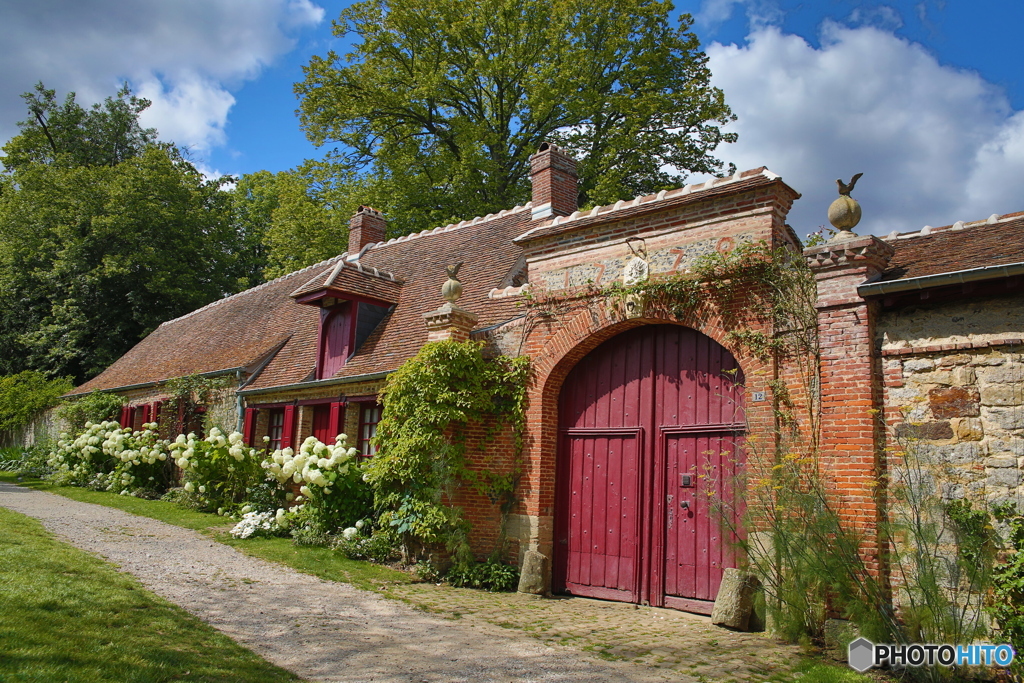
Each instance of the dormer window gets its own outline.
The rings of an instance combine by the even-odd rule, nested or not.
[[[320,353],[317,364],[316,373],[316,379],[322,379],[329,378],[342,368],[353,349],[353,334],[355,330],[352,312],[353,308],[352,302],[344,301],[330,307],[321,309]]]
[[[325,278],[322,273],[292,293],[297,303],[320,307],[320,317],[315,374],[316,379],[329,379],[339,372],[397,302],[402,282],[391,274],[374,268],[365,267],[357,261],[350,261],[340,257]]]

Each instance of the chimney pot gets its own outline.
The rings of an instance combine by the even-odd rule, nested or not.
[[[369,206],[360,206],[349,222],[349,231],[348,254],[358,254],[367,244],[383,242],[385,236],[387,224],[381,212]]]
[[[545,141],[540,146],[538,152],[530,157],[532,190],[532,218],[536,220],[556,216],[569,216],[578,209],[578,187],[577,164],[575,160],[555,145]]]

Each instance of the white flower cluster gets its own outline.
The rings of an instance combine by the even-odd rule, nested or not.
[[[83,433],[73,439],[67,434],[61,434],[55,450],[51,452],[48,461],[50,466],[63,471],[75,469],[84,473],[100,462],[102,456],[116,460],[115,472],[108,477],[109,483],[107,490],[113,490],[119,483],[122,488],[128,487],[137,480],[131,472],[131,468],[167,460],[168,454],[168,442],[158,438],[156,423],[143,424],[140,431],[123,428],[117,422],[106,421],[98,423],[87,422]]]
[[[335,445],[326,445],[311,435],[304,441],[297,453],[291,447],[276,451],[262,462],[262,466],[282,484],[290,480],[302,485],[299,492],[307,499],[311,493],[309,485],[319,487],[325,495],[330,495],[332,491],[330,487],[342,470],[348,467],[357,455],[357,450],[346,446],[347,436],[342,434],[337,437]]]
[[[201,456],[206,455],[213,457],[224,453],[240,463],[248,457],[253,458],[258,457],[258,451],[245,445],[243,441],[243,435],[236,431],[226,436],[218,427],[212,427],[207,438],[200,440],[193,432],[187,435],[179,434],[170,446],[170,453],[176,465],[182,470],[196,469],[197,465],[196,459],[197,453]]]
[[[279,510],[277,515],[271,512],[260,512],[250,511],[244,513],[241,520],[230,531],[231,535],[240,539],[246,539],[258,535],[267,535],[276,531],[281,528],[277,521],[276,517],[283,514],[284,510]]]
[[[346,528],[342,532],[342,536],[347,540],[352,540],[359,536],[360,532],[365,526],[365,520],[358,520],[354,526]]]

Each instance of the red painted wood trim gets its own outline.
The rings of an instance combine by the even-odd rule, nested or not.
[[[245,409],[243,428],[243,439],[246,444],[250,446],[254,445],[255,436],[256,418],[257,409],[251,407]]]
[[[345,404],[340,401],[331,402],[330,415],[330,420],[331,430],[334,432],[335,436],[342,433],[343,429]]]
[[[677,597],[678,596],[665,596],[664,601],[664,606],[670,608],[688,612],[706,615],[710,615],[713,611],[714,601],[707,601]]]
[[[281,449],[293,447],[294,437],[296,408],[294,404],[289,404],[284,407],[284,416],[282,437],[281,444]]]
[[[130,426],[129,417],[130,419],[130,407],[126,405],[122,406],[120,418],[119,423],[122,428],[126,428]]]
[[[710,433],[727,432],[732,433],[745,431],[746,427],[745,423],[724,423],[720,424],[711,424],[668,426],[660,426],[662,435],[691,434]]]
[[[367,297],[329,288],[320,290],[295,298],[296,303],[303,304],[311,304],[324,298],[330,296],[342,301],[349,301],[359,303],[365,303],[382,307],[392,307],[397,302]]]
[[[625,602],[631,602],[635,599],[630,591],[576,584],[567,582],[565,591],[575,596],[577,596]]]

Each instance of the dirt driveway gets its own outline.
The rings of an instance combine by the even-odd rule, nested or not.
[[[666,610],[581,599],[544,599],[516,594],[497,594],[425,584],[393,586],[388,591],[408,602],[392,600],[343,584],[329,582],[242,554],[198,533],[142,517],[0,482],[0,506],[37,518],[51,531],[78,547],[96,553],[137,577],[148,589],[188,610],[270,661],[312,680],[393,682],[444,681],[756,681],[789,679],[784,673],[800,660],[799,649],[778,644],[763,635],[734,633],[711,626],[707,618]]]

